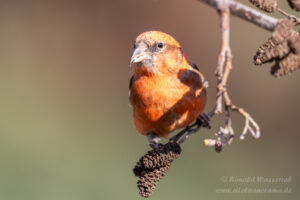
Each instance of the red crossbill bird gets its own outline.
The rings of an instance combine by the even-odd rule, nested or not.
[[[165,33],[157,31],[150,31],[140,34],[136,39],[134,45],[134,51],[131,58],[130,64],[134,69],[134,74],[130,81],[130,101],[133,111],[133,122],[138,132],[148,137],[149,144],[152,148],[156,148],[161,138],[166,138],[174,130],[186,127],[198,118],[204,108],[206,101],[206,86],[204,77],[200,72],[196,65],[190,64],[187,57],[179,43],[171,36]]]

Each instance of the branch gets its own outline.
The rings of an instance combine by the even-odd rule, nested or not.
[[[229,73],[228,74],[228,70],[224,77],[224,67],[226,60],[228,64],[228,61],[230,61],[226,58],[230,57],[231,60],[231,51],[229,43],[230,39],[230,21],[229,16],[230,18],[230,13],[228,9],[225,9],[220,12],[221,24],[222,38],[221,45],[221,49],[219,54],[217,67],[215,72],[217,79],[217,98],[216,105],[215,109],[211,112],[209,114],[210,118],[211,117],[216,114],[221,114],[222,112],[222,97],[225,90],[225,88],[227,81]]]
[[[289,13],[288,13],[280,8],[277,8],[278,12],[287,17],[287,18],[292,20],[293,22],[294,20],[295,25],[299,25],[300,23],[300,18],[298,18],[295,16]]]
[[[222,39],[221,44],[221,49],[219,54],[217,67],[215,72],[217,79],[217,93],[216,106],[208,115],[212,117],[217,114],[221,114],[222,112],[223,101],[226,113],[226,121],[224,127],[220,127],[218,132],[216,133],[217,139],[207,139],[204,141],[207,146],[215,146],[215,151],[221,151],[223,145],[229,144],[233,141],[234,135],[234,131],[232,127],[231,118],[231,111],[235,111],[241,114],[245,119],[245,124],[244,129],[239,139],[244,139],[247,132],[250,132],[255,139],[258,139],[260,136],[260,129],[258,125],[250,115],[243,109],[236,106],[232,104],[226,87],[229,75],[232,68],[232,55],[230,45],[230,13],[229,4],[224,3],[218,5],[219,15],[220,13]],[[229,2],[224,0],[223,2]]]
[[[249,7],[234,0],[199,0],[197,1],[203,2],[219,10],[221,10],[225,7],[229,9],[231,14],[261,27],[269,31],[273,31],[278,21],[278,19],[274,18],[254,9]]]

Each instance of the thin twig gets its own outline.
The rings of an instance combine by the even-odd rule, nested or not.
[[[220,9],[220,4],[221,6],[225,6],[230,9],[231,14],[250,22],[263,28],[269,31],[273,31],[278,21],[279,20],[275,18],[267,15],[261,12],[247,6],[234,0],[197,0],[199,1],[207,4],[217,9]]]
[[[287,17],[288,17],[288,18],[293,20],[295,24],[300,24],[300,18],[298,18],[295,16],[289,13],[288,13],[280,8],[277,8],[277,11],[283,15]]]
[[[216,106],[209,114],[210,117],[222,113],[222,109],[223,101],[225,106],[226,116],[226,121],[224,127],[220,127],[218,132],[216,133],[217,139],[206,139],[204,143],[208,146],[214,146],[218,144],[224,145],[229,144],[233,141],[234,135],[234,131],[232,127],[231,111],[235,111],[241,114],[245,119],[245,124],[244,129],[240,137],[243,140],[247,132],[250,132],[255,139],[259,138],[260,134],[260,130],[258,125],[250,115],[243,109],[236,106],[232,104],[226,87],[229,75],[232,68],[232,55],[230,45],[230,11],[228,7],[228,1],[225,0],[223,4],[219,4],[218,8],[220,16],[221,25],[220,23],[222,34],[221,49],[219,54],[217,67],[216,69],[217,85]]]
[[[225,77],[223,73],[228,50],[230,50],[229,42],[230,34],[230,23],[229,25],[230,20],[229,18],[230,16],[229,11],[230,10],[226,9],[220,12],[221,22],[222,39],[221,44],[221,49],[218,58],[218,62],[215,74],[217,78],[217,96],[216,105],[213,111],[212,110],[209,114],[210,118],[216,114],[221,114],[222,112],[222,100],[223,94],[225,90],[224,83],[224,79],[226,83],[229,73],[225,74]]]

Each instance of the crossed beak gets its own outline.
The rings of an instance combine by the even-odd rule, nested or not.
[[[131,61],[130,62],[131,64],[136,63],[145,63],[145,64],[149,62],[151,59],[152,61],[152,57],[149,51],[147,51],[147,46],[143,44],[140,44],[134,51],[131,57]]]

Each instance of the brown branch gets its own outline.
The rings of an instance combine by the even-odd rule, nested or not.
[[[254,9],[247,6],[234,0],[197,0],[199,1],[207,4],[219,10],[223,10],[225,7],[229,9],[231,14],[261,27],[269,31],[273,31],[278,21],[278,19],[274,18]]]
[[[221,44],[221,49],[218,58],[218,62],[215,74],[216,74],[217,80],[217,95],[216,106],[214,110],[209,113],[210,118],[216,114],[221,114],[222,112],[222,97],[225,90],[224,83],[226,84],[228,77],[229,73],[227,71],[224,77],[224,73],[223,75],[225,63],[228,55],[226,54],[231,51],[230,48],[229,44],[230,38],[230,23],[229,25],[230,20],[229,18],[230,16],[229,11],[230,10],[226,9],[220,12],[221,22],[222,39]]]
[[[241,114],[245,119],[245,124],[244,129],[239,139],[244,139],[247,132],[250,132],[255,139],[259,138],[260,134],[260,130],[258,125],[250,115],[243,109],[236,106],[232,104],[226,87],[229,75],[232,68],[232,55],[230,45],[230,12],[229,5],[225,3],[226,4],[219,4],[218,6],[221,22],[220,26],[221,26],[222,35],[221,48],[218,59],[218,62],[216,70],[217,84],[217,89],[216,106],[209,114],[210,117],[222,113],[222,105],[224,101],[224,103],[226,114],[226,121],[224,127],[220,127],[218,132],[216,133],[217,139],[206,139],[204,143],[208,146],[215,146],[216,151],[220,151],[223,145],[229,144],[233,141],[234,135],[234,131],[232,127],[231,118],[231,111],[235,111]]]

